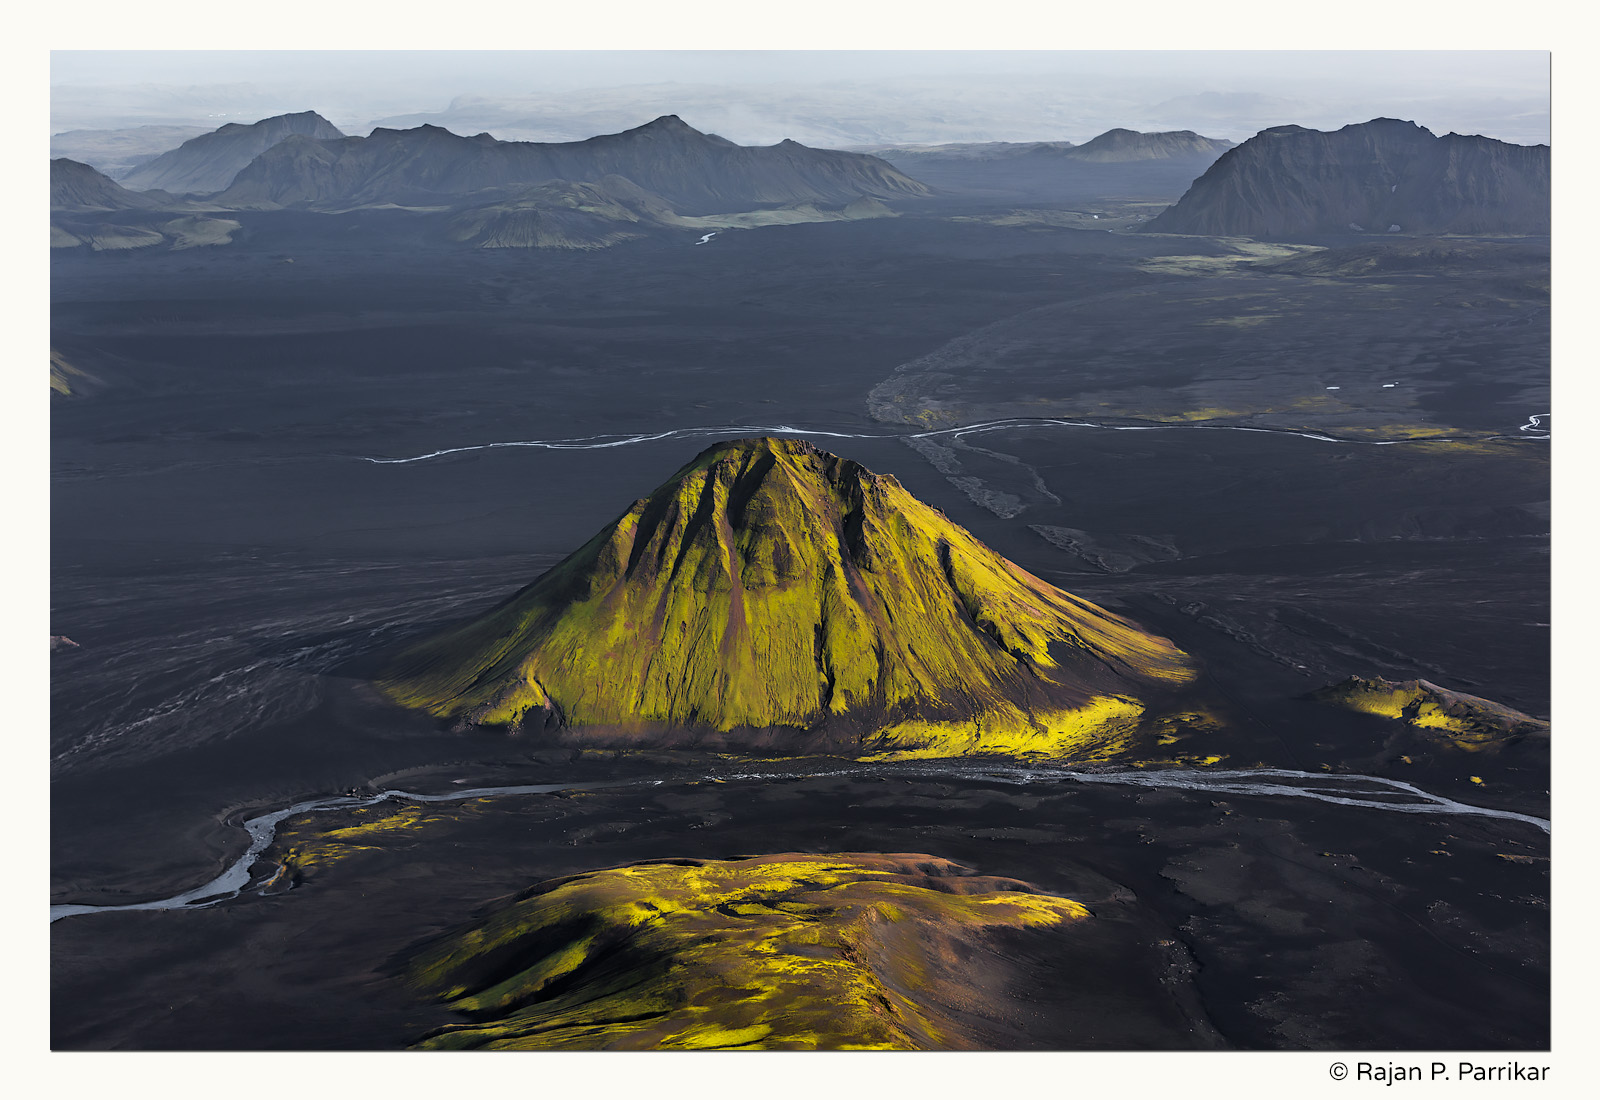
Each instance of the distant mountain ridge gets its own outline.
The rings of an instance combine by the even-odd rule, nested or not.
[[[856,146],[856,151],[871,152],[958,202],[962,197],[1053,204],[1088,204],[1111,199],[1137,199],[1170,204],[1233,143],[1185,131],[1143,133],[1121,128],[1109,130],[1078,146],[1068,141],[963,143],[915,145]]]
[[[211,127],[143,125],[118,129],[100,130],[78,130],[52,134],[50,141],[51,158],[64,157],[90,165],[117,181],[137,167],[173,149],[186,140],[210,132]]]
[[[1089,163],[1117,163],[1150,160],[1214,158],[1234,146],[1232,141],[1204,137],[1192,131],[1141,132],[1115,127],[1081,144],[1063,141],[1017,142],[965,142],[959,143],[856,146],[854,151],[867,152],[895,162],[918,163],[955,160],[1002,160],[1020,158],[1048,158]]]
[[[428,124],[411,130],[376,130],[366,138],[320,139],[295,135],[260,154],[217,199],[227,204],[293,206],[452,203],[469,194],[494,188],[525,187],[553,181],[590,182],[616,175],[669,202],[679,214],[698,215],[805,202],[843,204],[862,198],[895,199],[929,195],[928,189],[881,160],[867,155],[812,149],[789,140],[770,147],[746,147],[694,129],[672,114],[628,131],[567,143],[502,142],[486,134],[465,138]]]
[[[290,136],[299,135],[315,140],[330,140],[344,137],[343,133],[314,110],[271,117],[252,124],[227,124],[210,133],[195,137],[128,172],[122,179],[123,185],[134,190],[162,189],[174,194],[218,192],[228,188],[239,171],[264,152]]]
[[[1412,122],[1381,118],[1327,132],[1287,125],[1266,130],[1221,156],[1178,202],[1146,226],[1152,232],[1278,238],[1356,232],[1431,234],[1542,235],[1550,232],[1550,147],[1519,146],[1483,137],[1450,134],[1440,137]]]
[[[1122,128],[1115,128],[1065,152],[1065,156],[1073,160],[1102,163],[1117,163],[1133,161],[1215,157],[1234,147],[1234,142],[1220,139],[1207,138],[1192,131],[1138,132]]]

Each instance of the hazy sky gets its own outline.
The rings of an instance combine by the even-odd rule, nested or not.
[[[1452,128],[1524,143],[1548,140],[1548,54],[1534,51],[755,51],[741,50],[555,51],[114,51],[55,51],[51,54],[52,132],[153,123],[247,121],[284,111],[316,109],[350,133],[365,133],[373,124],[414,125],[427,115],[459,133],[485,129],[497,136],[555,140],[639,124],[660,113],[681,113],[669,83],[691,86],[681,96],[685,120],[753,145],[791,137],[813,144],[888,141],[1087,139],[1110,127],[1188,129],[1239,141],[1266,126],[1292,123],[1327,128],[1384,114],[1415,120],[1441,133]],[[537,115],[545,129],[517,129],[518,111],[445,113],[458,97],[523,101],[522,116]]]
[[[1548,81],[1548,55],[1538,52],[1488,51],[765,51],[734,50],[618,51],[53,51],[51,84],[158,84],[380,82],[397,92],[406,85],[458,87],[460,91],[619,85],[672,80],[736,83],[854,80],[913,75],[966,74],[1092,75],[1150,79],[1177,79],[1248,86],[1256,92],[1320,82],[1378,82],[1415,91],[1495,88],[1511,94],[1543,94]]]

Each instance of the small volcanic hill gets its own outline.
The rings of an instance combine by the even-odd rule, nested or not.
[[[399,655],[379,679],[379,688],[396,702],[467,723],[538,729],[568,742],[622,745],[743,746],[795,751],[1088,752],[1121,738],[1142,710],[1141,698],[1192,680],[1190,660],[1171,643],[1038,579],[992,551],[897,483],[800,441],[759,437],[712,446],[558,566],[481,618],[427,640]]]
[[[496,913],[443,939],[413,960],[410,980],[469,1016],[472,1022],[446,1026],[417,1044],[424,1049],[973,1049],[989,1045],[986,1027],[1013,1015],[1006,986],[1025,991],[1029,975],[988,943],[995,936],[1057,938],[1092,915],[1078,902],[1047,895],[1018,880],[980,876],[951,861],[926,855],[786,854],[730,860],[680,859],[647,861],[538,883]]]
[[[267,150],[242,170],[219,201],[233,205],[330,207],[389,203],[418,205],[453,203],[466,195],[494,188],[526,187],[556,181],[591,182],[618,175],[670,204],[678,214],[700,215],[800,203],[844,204],[863,197],[888,199],[926,196],[929,189],[877,158],[861,154],[812,149],[790,140],[768,147],[746,147],[694,129],[672,114],[631,130],[567,143],[501,142],[486,134],[463,138],[431,124],[407,130],[375,129],[369,137],[328,140],[296,135]]]
[[[162,204],[156,199],[127,189],[90,166],[64,157],[50,161],[50,204],[52,210],[75,212],[138,210],[154,209]]]
[[[122,180],[125,186],[141,190],[161,189],[173,194],[218,192],[228,187],[240,170],[261,154],[292,134],[318,140],[343,138],[343,133],[313,110],[268,118],[252,124],[227,124],[212,132],[195,137],[128,172]]]
[[[1486,235],[1541,235],[1550,233],[1550,147],[1518,146],[1483,137],[1452,134],[1439,137],[1415,123],[1381,118],[1328,133],[1291,125],[1268,129],[1221,156],[1175,205],[1148,224],[1147,231],[1205,235],[1236,235],[1280,239],[1353,232]]]
[[[563,180],[552,181],[479,202],[453,214],[448,225],[450,239],[486,248],[599,248],[641,235],[641,229],[673,225],[681,221],[664,201],[619,176],[611,176],[592,183],[574,183]]]
[[[1207,138],[1190,131],[1156,132],[1138,132],[1116,127],[1079,146],[1073,147],[1064,154],[1071,160],[1099,163],[1115,163],[1151,160],[1207,158],[1213,159],[1234,146],[1232,141]]]
[[[1471,752],[1490,749],[1529,738],[1548,738],[1550,724],[1488,699],[1449,690],[1425,680],[1399,681],[1351,677],[1347,680],[1318,690],[1311,696],[1318,701],[1369,714],[1401,720],[1427,733],[1434,739]]]

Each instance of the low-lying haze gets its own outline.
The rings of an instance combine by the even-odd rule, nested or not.
[[[1522,145],[1549,142],[1548,54],[1526,51],[684,51],[55,51],[52,56],[52,132],[251,122],[275,114],[315,109],[347,133],[364,135],[374,126],[411,127],[428,121],[465,135],[486,131],[504,140],[571,140],[632,127],[666,112],[742,144],[771,144],[786,138],[823,146],[900,142],[1087,140],[1113,126],[1144,130],[1192,129],[1212,137],[1241,141],[1266,127],[1293,123],[1323,130],[1381,115],[1417,121],[1435,132],[1477,133]]]

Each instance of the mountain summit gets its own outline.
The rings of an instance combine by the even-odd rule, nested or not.
[[[468,723],[554,730],[563,740],[615,744],[762,746],[796,751],[914,749],[940,753],[1087,749],[1140,713],[1139,696],[1191,680],[1190,661],[1171,643],[1039,579],[994,552],[896,482],[802,441],[758,437],[712,446],[560,564],[486,615],[414,646],[395,660],[378,685],[394,701]]]
[[[345,135],[313,110],[267,118],[252,124],[231,123],[192,139],[129,172],[122,180],[123,186],[137,190],[161,189],[173,194],[217,192],[227,188],[240,170],[265,151],[291,135],[300,135],[313,139],[337,139]]]
[[[1291,125],[1268,129],[1222,155],[1178,201],[1146,226],[1149,231],[1209,235],[1243,235],[1268,239],[1355,232],[1423,234],[1548,234],[1550,230],[1550,147],[1518,146],[1484,137],[1449,134],[1441,138],[1413,122],[1381,118],[1328,133]]]

